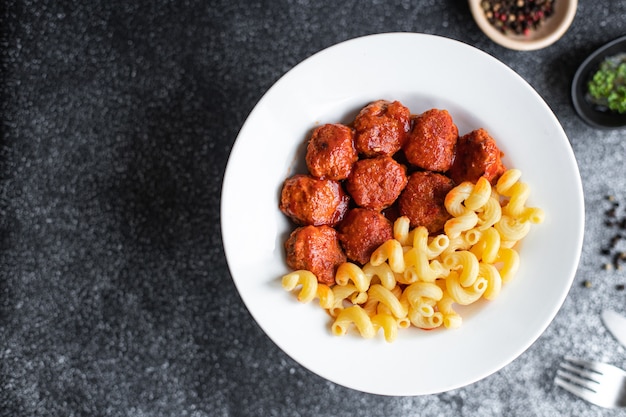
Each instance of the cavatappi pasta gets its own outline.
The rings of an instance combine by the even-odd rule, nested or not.
[[[365,338],[372,338],[382,329],[386,341],[393,342],[399,329],[411,326],[424,329],[442,327],[452,329],[462,325],[462,317],[454,310],[454,305],[469,305],[481,299],[492,300],[498,296],[504,283],[510,280],[518,269],[520,260],[515,244],[526,236],[532,224],[542,223],[544,216],[543,209],[526,206],[530,190],[527,184],[520,181],[521,171],[509,168],[501,177],[494,188],[484,177],[475,183],[463,182],[446,195],[445,206],[452,217],[445,224],[443,234],[430,236],[424,226],[410,230],[407,217],[399,217],[393,227],[394,238],[381,245],[372,255],[370,261],[362,267],[348,261],[338,268],[334,285],[330,286],[318,283],[315,275],[305,270],[297,270],[282,277],[282,285],[285,290],[297,292],[298,301],[306,303],[318,298],[321,307],[327,310],[332,319],[331,330],[334,335],[345,335],[352,327]]]

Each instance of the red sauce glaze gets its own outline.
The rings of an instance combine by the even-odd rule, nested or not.
[[[398,206],[400,214],[409,218],[411,227],[423,226],[427,228],[430,233],[436,233],[441,231],[445,223],[451,216],[447,211],[444,205],[446,195],[454,186],[454,182],[448,177],[444,175],[427,171],[419,171],[410,175],[407,185],[398,200]]]
[[[339,124],[326,124],[317,128],[313,131],[307,147],[306,160],[307,167],[311,175],[318,178],[336,180],[344,180],[350,175],[353,164],[358,160],[358,155],[354,145],[354,132],[350,127]]]
[[[458,184],[464,181],[470,181],[475,183],[480,177],[484,176],[494,186],[498,179],[507,169],[501,161],[503,154],[498,147],[494,139],[490,136],[486,130],[480,128],[460,137],[457,143],[456,156],[453,164],[448,173],[453,180]]]
[[[408,139],[403,148],[404,152],[409,163],[423,169],[432,171],[443,172],[449,170],[452,165],[458,136],[458,128],[453,122],[451,115],[445,110],[431,109],[414,118],[414,125]]]
[[[372,252],[386,241],[393,238],[393,226],[391,222],[380,213],[371,209],[355,208],[349,211],[344,219],[338,226],[339,238],[348,259],[361,265],[366,264],[370,260]]]
[[[354,120],[354,126],[356,131],[355,146],[358,152],[367,157],[372,157],[380,155],[393,155],[400,150],[406,141],[411,125],[411,117],[409,109],[397,101],[391,102],[384,100],[378,100],[368,105],[361,110]]]
[[[316,275],[318,282],[330,285],[335,284],[335,274],[337,269],[342,263],[346,262],[346,257],[339,243],[337,231],[333,227],[322,225],[324,226],[306,226],[295,229],[285,243],[285,248],[287,256],[287,263],[289,267],[295,270],[304,269],[309,271]]]
[[[348,208],[350,199],[338,181],[318,179],[308,175],[298,174],[286,180],[283,185],[279,207],[281,211],[299,225],[328,225],[333,226],[342,220]]]
[[[360,160],[354,164],[352,173],[345,182],[346,189],[358,206],[379,211],[392,205],[407,184],[406,168],[388,156],[381,156],[374,158]]]

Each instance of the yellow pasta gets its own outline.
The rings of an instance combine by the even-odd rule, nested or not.
[[[404,256],[406,269],[405,272],[405,278],[408,278],[406,274],[414,274],[418,279],[411,279],[408,281],[414,282],[419,279],[428,282],[432,282],[436,279],[448,273],[448,270],[437,260],[429,261],[426,253],[418,251],[415,247],[406,252]]]
[[[492,191],[492,196],[487,200],[486,204],[481,207],[477,212],[478,219],[477,226],[478,230],[484,231],[495,224],[500,218],[502,214],[502,209],[500,203],[499,197],[496,193]]]
[[[451,271],[450,275],[445,279],[447,292],[456,303],[462,305],[467,305],[476,302],[484,293],[487,287],[487,280],[481,277],[476,279],[470,286],[463,286],[459,276],[455,271]]]
[[[444,205],[446,209],[452,216],[457,217],[463,215],[468,209],[462,203],[469,197],[472,192],[474,188],[474,184],[470,182],[463,182],[452,189],[446,196],[444,201]]]
[[[471,248],[471,252],[480,260],[487,263],[495,263],[501,243],[501,239],[500,235],[496,229],[490,227],[483,232],[479,241]]]
[[[450,238],[454,238],[459,236],[463,232],[472,229],[478,222],[478,217],[475,211],[465,211],[464,213],[456,217],[452,217],[451,219],[447,220],[444,226],[444,231]]]
[[[363,338],[368,338],[375,337],[376,331],[370,317],[367,314],[363,308],[357,305],[355,305],[344,309],[337,315],[331,327],[332,333],[339,336],[346,334],[350,325],[354,324]]]
[[[450,240],[447,235],[438,235],[429,240],[429,234],[427,228],[423,226],[418,226],[413,231],[413,248],[420,252],[424,252],[429,260],[436,258],[438,256],[448,247]]]
[[[520,217],[524,211],[526,202],[530,194],[530,190],[529,186],[525,183],[518,181],[511,186],[507,191],[507,193],[510,198],[507,204],[503,208],[503,212],[508,215],[512,217]]]
[[[444,234],[440,234],[430,239],[426,249],[427,251],[427,259],[434,259],[443,253],[444,250],[446,250],[450,243],[450,238]]]
[[[533,207],[525,207],[519,218],[523,221],[527,221],[534,224],[539,224],[543,222],[545,217],[545,212],[541,208]]]
[[[482,261],[479,265],[479,277],[484,278],[487,282],[487,286],[483,294],[483,297],[488,300],[492,300],[496,298],[499,294],[501,290],[502,279],[498,270],[493,264],[489,263],[482,263]]]
[[[368,300],[373,300],[386,306],[389,310],[392,315],[397,318],[402,318],[406,316],[407,312],[406,308],[402,305],[399,299],[389,290],[378,284],[373,284],[370,288],[368,292]]]
[[[467,250],[471,249],[471,244],[466,240],[464,235],[460,235],[456,237],[449,239],[449,243],[447,248],[442,252],[441,256],[444,258],[448,255],[457,251],[462,250]]]
[[[335,274],[335,284],[331,286],[319,283],[312,272],[304,270],[294,271],[283,276],[282,287],[289,291],[298,290],[297,300],[306,303],[318,297],[320,305],[333,319],[330,329],[334,335],[345,335],[353,326],[364,338],[372,338],[382,329],[386,342],[396,340],[398,330],[412,326],[423,329],[445,328],[454,329],[462,325],[463,319],[453,305],[469,305],[482,299],[493,300],[501,293],[503,284],[511,280],[519,269],[520,259],[515,244],[529,233],[531,225],[543,222],[546,214],[539,208],[526,206],[530,193],[530,186],[520,181],[521,171],[512,169],[505,172],[494,187],[483,177],[475,183],[463,182],[447,194],[444,205],[452,217],[444,224],[444,233],[431,236],[424,226],[411,229],[408,217],[400,217],[393,223],[393,238],[383,243],[373,252],[369,262],[362,266],[348,261],[340,265]]]
[[[402,246],[409,244],[410,226],[410,222],[409,218],[405,216],[401,216],[394,222],[393,229],[393,235],[394,239],[400,242]]]
[[[505,196],[510,197],[511,193],[509,191],[514,184],[521,178],[521,171],[517,169],[508,169],[501,175],[496,184],[496,191],[501,195]]]
[[[343,286],[336,285],[332,287],[333,297],[333,303],[332,307],[328,309],[329,314],[334,317],[338,315],[340,311],[344,309],[344,303],[349,302],[353,304],[364,304],[367,300],[367,292],[359,292],[353,284],[347,284]]]
[[[435,312],[433,308],[443,295],[442,289],[436,283],[422,282],[416,282],[406,287],[402,295],[402,298],[406,299],[409,305],[409,309],[413,309],[419,312],[422,316],[428,317],[432,316]]]
[[[391,269],[393,272],[403,272],[405,268],[404,255],[401,243],[393,238],[385,242],[373,252],[370,259],[370,263],[374,266],[380,265],[387,260]]]
[[[490,182],[484,177],[480,177],[477,181],[472,190],[470,194],[466,199],[464,204],[466,209],[474,211],[478,210],[485,205],[491,196],[492,188]]]
[[[375,277],[377,277],[382,286],[390,290],[396,287],[396,275],[389,265],[384,262],[379,265],[374,266],[370,263],[368,263],[364,266],[362,270],[366,277],[371,283]]]
[[[447,292],[443,292],[443,296],[437,303],[437,307],[438,311],[442,313],[443,319],[443,323],[444,327],[451,329],[460,327],[462,323],[462,318],[453,308],[454,300]]]
[[[472,252],[468,251],[458,251],[448,255],[444,259],[444,266],[445,266],[452,270],[461,270],[459,278],[461,285],[466,287],[472,285],[478,277],[479,265],[478,260]]]
[[[302,285],[297,297],[298,301],[303,303],[307,303],[313,300],[317,294],[318,281],[316,276],[312,272],[305,270],[297,270],[282,276],[282,286],[285,290],[290,291],[294,290],[298,285]]]
[[[437,312],[432,315],[427,317],[423,315],[417,310],[410,308],[408,315],[411,322],[415,327],[423,329],[433,329],[438,327],[442,325],[444,320],[443,317],[443,313]]]
[[[337,284],[341,286],[346,285],[349,281],[353,282],[359,292],[366,292],[369,286],[371,277],[369,278],[365,275],[362,269],[357,265],[353,263],[349,262],[345,262],[338,267],[336,274],[335,280]]]
[[[392,316],[388,314],[378,314],[373,316],[371,320],[373,326],[376,331],[381,328],[383,329],[384,337],[387,342],[392,342],[396,339],[399,325],[396,319]]]
[[[494,225],[495,229],[500,233],[502,240],[516,242],[524,238],[528,233],[530,231],[531,223],[527,221],[521,221],[517,218],[511,217],[507,215],[502,215],[501,219]]]
[[[499,270],[502,281],[506,283],[508,281],[513,277],[519,268],[519,255],[515,249],[502,247],[499,249],[496,263],[502,264]]]

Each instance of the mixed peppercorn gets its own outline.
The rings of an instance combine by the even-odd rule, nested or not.
[[[529,35],[532,30],[536,30],[549,17],[554,13],[554,4],[556,0],[483,0],[481,5],[489,22],[500,31],[505,34]]]
[[[610,202],[610,206],[605,212],[605,226],[615,231],[612,235],[607,245],[601,249],[602,255],[610,258],[610,262],[607,262],[604,267],[606,269],[622,269],[622,264],[626,264],[626,252],[622,247],[621,242],[626,241],[626,213],[623,213],[621,209],[620,204],[612,195],[606,198]]]
[[[622,270],[626,264],[626,208],[613,196],[608,196],[607,199],[609,206],[604,213],[604,225],[613,233],[606,233],[609,237],[608,241],[600,248],[600,253],[606,262],[602,265],[604,270]],[[615,290],[622,291],[626,288],[625,285],[620,283],[615,286]],[[585,280],[582,286],[589,287],[593,286],[591,281]]]

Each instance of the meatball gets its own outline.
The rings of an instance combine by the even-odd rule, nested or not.
[[[348,208],[350,199],[338,181],[317,179],[308,175],[298,174],[286,180],[283,185],[279,207],[281,211],[299,225],[335,225],[343,218]]]
[[[455,147],[458,137],[458,128],[453,122],[451,115],[445,110],[431,109],[414,118],[414,125],[403,148],[406,157],[410,164],[417,166],[426,170],[442,172],[449,170],[453,162]]]
[[[396,200],[407,183],[406,168],[389,156],[381,156],[369,159],[361,159],[354,164],[352,172],[346,181],[345,186],[347,191],[358,206],[379,211],[390,206]]]
[[[391,102],[384,100],[378,100],[366,106],[359,112],[354,121],[354,126],[356,131],[355,140],[355,146],[358,152],[367,157],[371,157],[379,155],[392,155],[401,149],[406,141],[411,124],[411,115],[409,109],[397,101]]]
[[[391,222],[380,213],[371,209],[355,208],[349,211],[344,219],[338,226],[339,238],[348,259],[362,265],[366,264],[375,250],[386,241],[393,238],[393,227]]]
[[[501,158],[503,154],[497,146],[495,140],[490,136],[486,130],[480,128],[460,137],[457,143],[456,156],[453,164],[448,174],[456,183],[460,183],[464,181],[470,181],[474,183],[483,175],[493,185],[495,185],[500,176],[506,171],[506,167],[502,163]]]
[[[312,134],[308,144],[305,160],[309,171],[314,177],[321,178],[325,178],[338,181],[346,179],[352,170],[352,166],[358,158],[357,152],[354,146],[354,134],[352,129],[344,125],[338,124],[325,124],[315,129]]]
[[[398,200],[398,206],[400,214],[409,218],[411,227],[423,226],[427,228],[430,233],[436,233],[441,231],[446,221],[451,217],[444,205],[445,198],[447,194],[454,186],[454,182],[445,175],[428,171],[419,171],[410,175],[407,185]]]
[[[329,226],[323,225],[321,226],[306,226],[295,229],[285,243],[285,247],[288,266],[294,270],[305,269],[315,274],[319,282],[324,284],[331,285],[335,283],[335,274],[337,269],[342,263],[346,262],[346,257],[339,243],[337,230]]]

